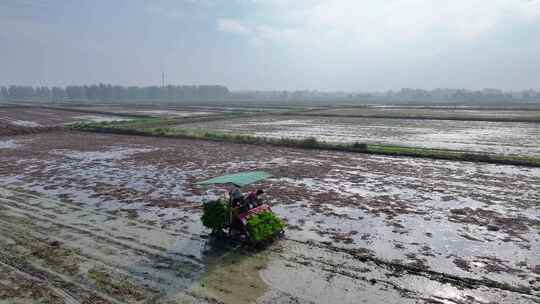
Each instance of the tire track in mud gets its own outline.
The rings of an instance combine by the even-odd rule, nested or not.
[[[39,267],[25,261],[15,261],[0,251],[0,264],[27,278],[44,284],[56,293],[62,298],[68,301],[65,303],[81,304],[81,302],[75,299],[73,294],[81,294],[90,295],[90,297],[85,299],[82,303],[102,303],[125,304],[107,295],[74,282],[69,278],[50,269]]]
[[[342,266],[338,265],[325,261],[317,259],[304,256],[289,257],[280,254],[279,256],[283,259],[289,262],[300,264],[306,266],[313,266],[313,262],[321,265],[316,268],[332,274],[337,274],[357,280],[359,280],[373,284],[377,283],[381,283],[400,292],[404,294],[411,295],[415,294],[415,292],[411,290],[404,288],[398,284],[387,280],[383,280],[369,279],[364,275],[360,275],[362,269],[355,267],[348,267],[349,271],[343,270]],[[302,259],[301,262],[298,258]]]
[[[85,251],[77,252],[77,256],[81,261],[79,262],[85,262],[91,264],[100,269],[114,269],[114,272],[127,277],[131,276],[135,276],[141,280],[141,274],[133,271],[132,267],[104,260],[102,257],[96,254],[92,254]],[[46,239],[50,241],[61,243],[66,241],[60,238],[48,235],[38,235],[39,232],[25,230],[26,237],[30,236],[35,242],[43,242],[42,240]],[[146,281],[150,280],[163,281],[169,279],[163,273],[145,272],[143,278]],[[11,233],[12,235],[17,228],[15,223],[13,227],[0,227],[0,231],[8,234]],[[0,225],[4,225],[6,221],[0,223]]]
[[[16,272],[32,280],[45,284],[56,293],[63,298],[67,297],[74,298],[73,294],[80,294],[81,291],[89,292],[95,294],[93,297],[102,298],[97,302],[91,300],[85,299],[84,303],[106,303],[102,300],[106,300],[111,303],[119,304],[124,303],[115,299],[82,284],[76,282],[77,280],[64,274],[57,272],[45,263],[39,263],[40,265],[30,261],[27,256],[21,256],[14,254],[8,255],[9,249],[4,252],[0,253],[0,265],[4,265]],[[16,229],[21,227],[13,227],[9,225],[5,226],[6,222],[4,219],[0,224],[6,227],[0,227],[0,231],[5,232],[9,229],[10,236],[18,241],[17,233]],[[57,240],[59,239],[47,235],[46,240]],[[27,236],[34,233],[25,229],[24,232]],[[40,242],[39,238],[35,238],[33,242]],[[92,262],[98,262],[96,259]],[[83,256],[78,254],[78,257]],[[79,301],[74,303],[80,303]]]
[[[519,300],[509,303],[540,303],[540,297],[508,285],[501,286],[496,282],[490,282],[454,276],[383,260],[370,255],[359,254],[352,250],[320,244],[313,242],[284,238],[280,242],[265,248],[279,263],[284,263],[286,267],[277,271],[283,271],[292,264],[297,264],[292,269],[298,267],[307,269],[303,273],[327,273],[322,277],[330,277],[341,276],[363,284],[371,288],[396,292],[404,298],[417,303],[453,303],[457,304],[472,303],[495,303],[488,300],[481,300],[483,295],[490,294],[495,298],[504,298],[508,297]],[[236,251],[248,255],[259,252],[251,247],[239,246],[227,248],[230,251]],[[446,297],[437,293],[437,288],[455,290],[460,296]],[[272,288],[289,295],[295,299],[302,299],[302,297],[274,285],[269,283]],[[433,286],[427,292],[422,284]],[[409,283],[410,279],[414,283]]]
[[[62,230],[73,231],[77,234],[91,235],[93,236],[98,235],[96,241],[107,242],[118,233],[110,234],[105,238],[103,238],[100,231],[93,231],[93,228],[98,228],[96,224],[87,222],[89,218],[83,218],[81,222],[85,224],[84,228],[78,227],[72,223],[67,223],[62,221],[63,218],[79,218],[77,211],[81,210],[80,208],[51,199],[48,199],[49,204],[29,201],[28,198],[34,198],[43,201],[47,200],[41,197],[32,195],[27,195],[23,192],[17,191],[4,191],[0,191],[0,202],[3,202],[3,210],[0,209],[0,214],[14,215],[23,216],[31,219],[33,224],[39,227],[48,227],[56,230],[59,226]],[[166,294],[157,300],[165,302],[170,299],[176,300],[177,296],[181,299],[188,299],[186,303],[194,302],[199,303],[224,303],[217,299],[209,297],[205,294],[200,294],[189,289],[184,289],[170,294]],[[94,263],[104,263],[98,258],[96,259],[94,255],[85,254],[86,249],[79,255]],[[0,233],[7,230],[9,231],[11,227],[5,227],[10,220],[5,218],[0,218]],[[156,227],[146,226],[146,228],[176,236],[179,234],[172,230],[166,229],[157,229]],[[56,231],[55,233],[46,233],[48,241],[66,241],[50,235],[53,234],[57,235]],[[138,278],[141,274],[130,272],[130,269],[122,269],[124,273],[128,273],[132,277]],[[155,247],[148,244],[142,244],[142,246],[151,246],[137,253],[143,255],[145,251],[149,251]],[[163,278],[158,277],[153,279],[151,276],[147,280],[159,282],[158,284],[163,284]],[[107,214],[93,211],[87,211],[90,213],[104,217],[111,217]],[[187,234],[185,235],[194,238],[207,239],[203,236],[198,234]],[[131,249],[134,242],[140,245],[141,243],[134,240],[127,240]],[[120,265],[108,264],[109,267],[115,269],[123,267]],[[159,248],[163,253],[160,258],[167,254],[165,248]],[[68,239],[66,245],[74,245]],[[286,299],[296,299],[292,295]],[[17,223],[14,222],[12,227],[16,227]],[[201,262],[198,258],[195,262]],[[64,206],[66,208],[55,208]],[[273,303],[271,301],[263,303]],[[41,238],[37,235],[36,239]],[[30,230],[39,230],[40,228]],[[11,198],[4,198],[7,196]]]
[[[89,265],[127,277],[146,286],[151,286],[160,291],[159,296],[140,303],[159,303],[156,301],[167,301],[170,296],[190,297],[201,303],[205,303],[209,300],[190,293],[188,288],[193,278],[184,276],[183,272],[195,273],[195,278],[204,268],[202,261],[198,258],[175,253],[169,253],[166,248],[138,241],[136,238],[124,238],[116,232],[105,233],[97,224],[88,222],[88,217],[79,222],[84,225],[85,229],[72,224],[63,222],[62,219],[80,208],[63,204],[70,209],[56,208],[29,203],[20,191],[10,193],[21,194],[23,202],[6,198],[7,191],[0,191],[0,212],[3,216],[0,220],[0,228],[1,234],[11,235],[15,240],[20,241],[21,235],[26,241],[48,243],[52,241],[84,249],[76,254],[79,264]],[[18,267],[21,272],[26,269],[31,273],[36,273],[43,278],[51,276],[57,278],[61,275],[52,270],[50,266],[38,259],[39,265],[33,264],[29,265],[23,255],[11,253],[11,257],[5,254],[0,256],[0,260],[5,262],[21,260],[26,263],[25,267]],[[103,249],[121,252],[122,256],[106,257],[100,256],[103,252],[92,253],[95,248]],[[116,264],[113,262],[127,255],[137,257],[136,264],[131,267],[132,262]],[[80,287],[88,285],[88,279],[81,281],[77,276],[63,281],[79,282]],[[179,234],[171,231],[162,231],[148,225],[145,229],[151,229],[164,233],[170,233],[172,238]],[[111,217],[107,214],[91,212],[97,215]],[[61,238],[67,234],[75,240]],[[48,200],[58,206],[61,206],[58,201]],[[123,303],[116,300],[102,303]],[[89,290],[95,290],[91,283]],[[24,224],[30,219],[31,224]],[[16,262],[10,265],[16,267]],[[46,233],[52,229],[53,233]]]
[[[51,212],[46,208],[41,208],[35,204],[31,207],[27,204],[10,199],[3,198],[2,201],[4,207],[10,208],[13,212],[23,214],[28,217],[41,221],[51,223],[57,226],[73,230],[79,233],[92,236],[97,239],[101,240],[127,248],[134,250],[139,253],[169,260],[175,260],[173,256],[180,256],[184,258],[192,260],[194,264],[201,265],[202,261],[194,256],[182,254],[177,252],[172,253],[168,253],[165,248],[136,241],[133,237],[128,237],[110,232],[101,233],[102,229],[96,225],[85,223],[81,225],[92,227],[91,229],[87,229],[70,224],[64,223],[54,219],[57,217],[55,213]],[[38,215],[38,211],[49,216],[49,217]],[[157,230],[154,226],[153,230]]]
[[[302,245],[315,247],[349,255],[352,258],[361,262],[371,262],[380,267],[390,270],[399,274],[404,274],[420,276],[435,281],[445,284],[473,289],[484,287],[522,294],[522,295],[539,297],[539,295],[534,293],[532,289],[527,287],[517,287],[506,283],[502,283],[485,278],[483,280],[465,277],[457,276],[446,273],[439,272],[427,269],[423,269],[408,265],[385,260],[369,254],[363,254],[359,253],[353,249],[349,249],[333,246],[327,246],[319,243],[286,238],[286,240]],[[303,256],[304,259],[311,260],[334,267],[339,267],[340,265],[329,264],[328,262],[314,259],[314,258]]]
[[[84,282],[78,282],[78,277],[69,276],[59,273],[44,265],[38,265],[16,255],[11,256],[0,253],[0,268],[4,265],[32,279],[37,282],[49,284],[47,286],[57,293],[67,295],[74,299],[75,294],[80,295],[82,291],[86,293],[92,293],[91,299],[85,298],[83,302],[65,302],[69,304],[104,304],[108,303],[117,304],[127,303],[121,299],[117,299],[97,290],[93,284],[89,285]],[[158,304],[157,303],[169,304],[169,301],[178,297],[182,299],[191,299],[200,304],[222,304],[221,302],[201,296],[186,289],[172,294],[159,294],[146,300],[137,301],[136,303]],[[128,275],[132,278],[139,279],[138,275],[128,271],[119,272]],[[120,265],[107,265],[108,268],[113,269],[116,274]],[[103,262],[99,258],[89,260],[94,264]],[[153,278],[158,282],[163,283],[163,277],[158,278]],[[0,220],[0,224],[6,223]],[[55,239],[49,236],[49,240]],[[78,257],[86,255],[83,254]]]
[[[96,227],[93,229],[86,229],[73,225],[65,224],[50,218],[48,218],[27,212],[12,206],[6,206],[16,213],[21,214],[38,221],[47,222],[63,228],[69,229],[85,235],[91,235],[96,239],[121,246],[135,251],[138,253],[170,260],[172,260],[171,255],[165,253],[166,249],[134,241],[130,237],[120,236],[116,236],[110,233],[101,234],[92,230],[100,231],[101,229]],[[36,209],[27,208],[30,211],[36,211]],[[12,203],[8,201],[3,201],[5,207],[7,202]],[[201,262],[194,258],[192,259],[196,262]]]
[[[64,300],[64,304],[82,304],[70,294],[62,289],[56,287],[49,282],[38,278],[32,275],[22,271],[17,268],[3,262],[0,254],[0,267],[6,268],[27,279],[41,283],[45,283],[49,289],[50,289],[57,295]]]
[[[6,205],[4,200],[4,207],[11,208],[14,214],[23,215],[32,219],[34,224],[43,223],[48,223],[66,229],[71,232],[75,232],[81,235],[87,236],[94,240],[98,244],[105,244],[109,249],[118,248],[122,251],[128,250],[132,256],[135,256],[142,260],[146,259],[153,261],[157,264],[167,265],[171,267],[180,267],[193,270],[194,274],[200,272],[204,267],[201,260],[181,254],[175,253],[168,253],[166,249],[152,245],[139,242],[134,239],[115,235],[108,232],[105,236],[101,233],[67,224],[28,212]],[[146,280],[153,276],[160,281],[168,281],[172,286],[174,283],[174,279],[168,277],[163,274],[151,273],[134,273],[133,270],[127,267],[105,261],[99,256],[90,254],[80,254],[80,256],[92,261],[97,261],[112,268],[118,269],[122,268],[124,273],[133,276],[142,277]],[[65,241],[58,238],[47,236],[50,240]],[[146,268],[152,267],[152,264],[148,264]]]
[[[28,192],[24,192],[11,188],[4,187],[4,189],[0,188],[0,195],[6,196],[12,196],[12,192],[13,193],[17,194],[20,199],[24,198],[35,199],[40,201],[39,203],[35,204],[29,202],[25,202],[25,204],[34,206],[44,210],[51,210],[55,208],[43,207],[41,203],[47,202],[56,206],[60,206],[73,211],[78,211],[83,212],[87,214],[91,214],[105,217],[108,219],[118,219],[122,217],[111,214],[97,211],[92,209],[86,209],[73,204],[63,202],[59,200],[50,199],[50,198],[38,195],[35,195]],[[149,225],[137,220],[133,220],[137,222],[137,226],[140,227],[153,230],[156,230],[156,227]],[[166,231],[172,235],[179,236],[180,234],[175,231],[163,228],[161,228],[160,231]]]
[[[482,280],[464,277],[455,276],[450,274],[438,272],[426,269],[422,269],[408,265],[393,262],[384,260],[371,255],[359,254],[354,250],[333,246],[328,246],[313,242],[299,240],[287,238],[285,240],[308,246],[315,246],[319,248],[347,254],[353,258],[363,262],[374,262],[377,266],[387,268],[399,273],[403,273],[421,276],[443,283],[449,283],[455,286],[459,286],[474,289],[481,286],[528,295],[534,295],[530,289],[516,287],[506,284],[487,279]],[[31,214],[25,213],[28,216],[40,220],[48,221],[60,226],[77,230],[82,233],[94,235],[96,238],[103,239],[110,242],[136,250],[140,253],[147,254],[151,254],[165,259],[169,259],[168,255],[155,252],[154,250],[165,251],[165,249],[149,245],[150,252],[140,248],[141,243],[129,241],[130,242],[119,241],[115,239],[114,235],[108,234],[109,237],[105,237],[90,230],[68,225]],[[317,262],[331,266],[337,266],[318,260]],[[362,277],[356,276],[352,276],[358,280]],[[129,243],[134,243],[138,246],[129,245]],[[309,260],[311,258],[303,257]],[[395,284],[390,284],[394,287]],[[350,276],[350,274],[344,274]]]
[[[338,259],[329,254],[327,259],[311,255],[302,254],[310,251],[309,247],[315,248],[343,255],[348,259],[366,264],[371,263],[381,269],[397,275],[409,275],[422,277],[441,284],[449,284],[458,288],[475,289],[482,287],[490,289],[515,293],[525,296],[539,297],[532,290],[518,287],[486,279],[472,279],[415,267],[381,259],[375,256],[350,249],[327,245],[312,241],[308,241],[285,238],[284,247],[299,247],[287,254],[273,246],[268,247],[269,252],[276,254],[280,259],[290,262],[305,265],[309,263],[311,267],[332,274],[336,274],[354,279],[370,282],[360,269],[349,268],[339,263]],[[98,241],[132,250],[136,253],[154,259],[172,262],[176,260],[178,256],[189,260],[196,265],[204,267],[201,260],[191,256],[167,252],[165,248],[142,242],[134,238],[126,238],[115,231],[103,232],[103,228],[85,218],[83,222],[87,228],[81,228],[72,223],[62,222],[54,217],[62,215],[62,212],[68,213],[81,212],[107,218],[116,218],[120,220],[124,218],[92,210],[88,210],[59,201],[10,189],[6,191],[0,191],[0,200],[3,204],[3,208],[11,213],[18,214],[31,218],[37,223],[56,226],[95,238]],[[403,286],[396,281],[377,279],[376,282],[416,299],[423,300],[433,300],[433,298],[423,298],[422,294]],[[134,220],[140,228],[155,230],[175,237],[180,236],[177,232],[167,229],[158,229],[154,226],[146,225],[137,220]],[[52,206],[46,206],[29,201],[30,198],[48,202]],[[186,237],[203,239],[203,235],[183,233]],[[189,296],[197,296],[190,294],[189,290],[185,290],[183,294]],[[87,255],[88,260],[96,260],[95,256]],[[540,304],[540,299],[528,299],[535,302]],[[242,247],[230,250],[241,250],[246,249]],[[122,270],[136,276],[127,269]],[[209,301],[199,296],[199,300]],[[453,299],[444,299],[449,302]],[[113,267],[117,265],[106,265]],[[0,213],[4,211],[0,209]]]

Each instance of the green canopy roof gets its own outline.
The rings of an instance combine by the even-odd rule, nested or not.
[[[271,177],[271,174],[263,171],[252,171],[250,172],[244,172],[233,174],[216,177],[205,181],[199,182],[196,184],[202,185],[221,184],[225,184],[230,183],[242,187]]]

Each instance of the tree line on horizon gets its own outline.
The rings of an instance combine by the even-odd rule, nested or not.
[[[329,92],[313,90],[304,90],[288,91],[284,90],[266,91],[230,91],[226,86],[216,85],[168,85],[163,87],[157,86],[123,86],[100,83],[91,85],[72,85],[64,87],[28,86],[13,85],[9,86],[0,86],[0,100],[15,102],[20,101],[68,102],[87,101],[121,102],[140,101],[180,102],[205,101],[239,101],[263,103],[268,102],[311,102],[324,104],[330,102],[377,103],[390,103],[403,104],[426,103],[479,104],[487,104],[494,103],[498,104],[523,102],[528,103],[540,103],[540,91],[536,90],[512,91],[506,91],[495,89],[472,90],[460,89],[440,89],[428,90],[404,88],[397,91],[375,92],[370,93],[352,92]]]
[[[230,93],[227,87],[218,85],[184,85],[180,86],[170,85],[164,87],[156,86],[125,86],[106,84],[101,83],[92,85],[72,85],[64,87],[51,87],[41,86],[37,87],[14,85],[0,87],[0,98],[4,100],[10,100],[14,101],[21,100],[67,101],[92,100],[117,101],[152,100],[175,101],[209,100],[222,99],[227,97]]]

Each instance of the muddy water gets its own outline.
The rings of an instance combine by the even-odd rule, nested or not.
[[[32,215],[41,208],[39,222],[55,215],[55,222],[92,231],[94,237],[79,236],[72,231],[54,232],[108,265],[116,264],[127,274],[168,296],[226,299],[228,303],[243,302],[289,303],[287,301],[326,303],[334,299],[346,304],[360,298],[373,303],[401,303],[434,300],[446,303],[497,301],[501,297],[506,303],[526,302],[538,294],[540,281],[538,273],[539,232],[540,170],[496,165],[280,149],[190,141],[79,134],[58,134],[46,138],[35,135],[24,137],[24,146],[0,150],[0,158],[6,164],[0,178],[3,187],[37,191],[42,199],[30,206],[32,199],[18,200],[7,189],[1,192],[10,199],[5,202],[19,214]],[[199,222],[201,201],[219,196],[225,189],[203,189],[193,185],[196,181],[221,174],[254,169],[270,170],[275,177],[261,184],[275,211],[289,222],[287,238],[264,252],[254,253],[229,249],[235,254],[220,256],[208,241],[207,231]],[[109,244],[102,250],[94,246],[95,238],[105,233],[117,240],[114,246]],[[445,282],[444,273],[475,282],[476,287]],[[250,278],[244,290],[240,283],[232,289],[226,278],[230,275]],[[122,249],[127,245],[147,248],[144,256]],[[170,269],[171,263],[178,263],[181,273],[162,271],[163,267]],[[167,254],[158,259],[149,251],[158,249]]]
[[[529,170],[506,168],[507,172],[519,180],[513,182],[520,191],[505,189],[506,185],[494,181],[493,177],[485,179],[485,174],[499,168],[506,170],[501,166],[483,166],[481,170],[464,167],[460,168],[462,172],[445,173],[446,179],[444,183],[427,175],[416,178],[403,171],[398,175],[381,175],[359,167],[348,171],[340,169],[330,171],[327,178],[319,179],[310,178],[290,180],[277,179],[274,184],[291,183],[307,188],[309,194],[316,195],[332,192],[338,193],[346,203],[341,200],[320,204],[308,199],[304,202],[276,207],[276,211],[286,218],[294,229],[290,229],[289,235],[296,238],[311,238],[321,242],[338,243],[340,247],[355,248],[368,248],[377,255],[389,260],[397,259],[407,263],[419,263],[419,267],[426,267],[443,272],[458,273],[475,277],[488,276],[497,280],[504,280],[518,284],[527,284],[535,275],[526,275],[530,270],[517,264],[534,265],[540,261],[535,253],[540,251],[538,232],[538,205],[532,202],[538,201],[539,171],[535,169],[533,174],[528,176]],[[455,266],[458,257],[468,260],[472,265],[468,271]],[[441,164],[440,169],[447,170],[446,162],[432,162],[432,170]],[[490,232],[489,225],[503,225]],[[480,217],[475,212],[486,213]],[[466,214],[455,216],[464,210]]]
[[[68,111],[40,108],[30,108],[7,107],[0,109],[0,122],[4,122],[12,125],[26,127],[32,127],[53,126],[82,121],[102,122],[105,121],[118,121],[131,120],[131,118],[111,115],[89,115],[84,112]]]
[[[226,112],[221,109],[207,108],[203,107],[171,108],[167,107],[163,108],[152,106],[91,106],[87,107],[73,107],[74,111],[80,110],[87,111],[96,111],[105,112],[113,114],[122,114],[143,115],[155,117],[184,117],[201,116],[214,115]]]
[[[0,149],[12,149],[18,147],[20,144],[15,140],[0,140]]]
[[[416,275],[405,272],[397,272],[373,262],[352,258],[350,254],[306,244],[291,242],[283,242],[277,254],[274,250],[271,255],[277,255],[261,274],[263,279],[271,286],[284,294],[294,294],[307,301],[314,303],[358,303],[358,301],[369,303],[421,303],[425,302],[446,303],[484,303],[499,302],[503,299],[509,303],[533,303],[536,298],[522,295],[518,293],[482,287],[471,289],[440,281],[421,275]]]
[[[469,151],[524,155],[540,155],[540,125],[536,123],[520,123],[432,120],[426,120],[358,118],[267,116],[268,117],[247,118],[192,124],[179,126],[179,128],[202,128],[225,132],[230,132],[272,138],[292,138],[299,139],[314,137],[322,141],[344,143],[360,142],[432,148],[465,150]]]
[[[76,116],[72,118],[78,121],[97,122],[104,122],[123,121],[129,121],[134,119],[119,116],[115,116],[97,115],[82,115],[80,116]]]
[[[192,111],[187,111],[165,110],[138,110],[140,111],[136,111],[136,113],[150,115],[150,116],[165,117],[184,117],[201,116],[212,115],[219,114],[215,112]]]
[[[30,127],[40,127],[41,125],[37,123],[32,121],[20,120],[8,120],[9,123],[17,126]]]
[[[247,251],[235,251],[228,248],[227,251],[220,250],[208,256],[206,261],[208,264],[208,270],[201,280],[200,286],[195,291],[196,293],[209,295],[225,303],[234,303],[243,304],[254,303],[268,291],[269,287],[258,272],[267,267],[268,257],[265,253],[254,253]]]
[[[461,109],[453,109],[449,108],[443,109],[427,109],[417,108],[395,107],[370,107],[368,108],[345,108],[316,111],[310,112],[310,114],[317,115],[323,115],[327,114],[334,115],[388,115],[403,117],[423,117],[427,118],[431,117],[446,118],[466,118],[471,119],[478,118],[482,119],[499,118],[510,118],[538,120],[540,117],[540,111],[536,111],[530,110],[526,111],[518,110],[494,110],[484,109],[480,110],[463,108]]]

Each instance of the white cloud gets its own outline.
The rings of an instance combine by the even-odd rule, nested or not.
[[[218,30],[223,32],[232,33],[243,35],[248,35],[252,34],[252,30],[247,27],[240,22],[240,21],[233,19],[228,19],[220,18],[222,19],[218,19],[218,23],[217,26]]]
[[[540,0],[403,0],[296,0],[292,7],[289,1],[279,0],[259,0],[253,2],[264,11],[265,23],[245,17],[249,22],[243,23],[237,20],[225,19],[225,22],[220,22],[220,29],[229,32],[257,35],[259,39],[271,38],[286,42],[288,36],[297,34],[296,40],[304,41],[309,38],[314,42],[323,39],[332,39],[345,36],[349,39],[365,45],[377,45],[398,42],[412,42],[436,36],[443,36],[448,40],[467,40],[474,39],[499,27],[504,27],[506,18],[515,18],[523,20],[532,20],[540,17]]]

